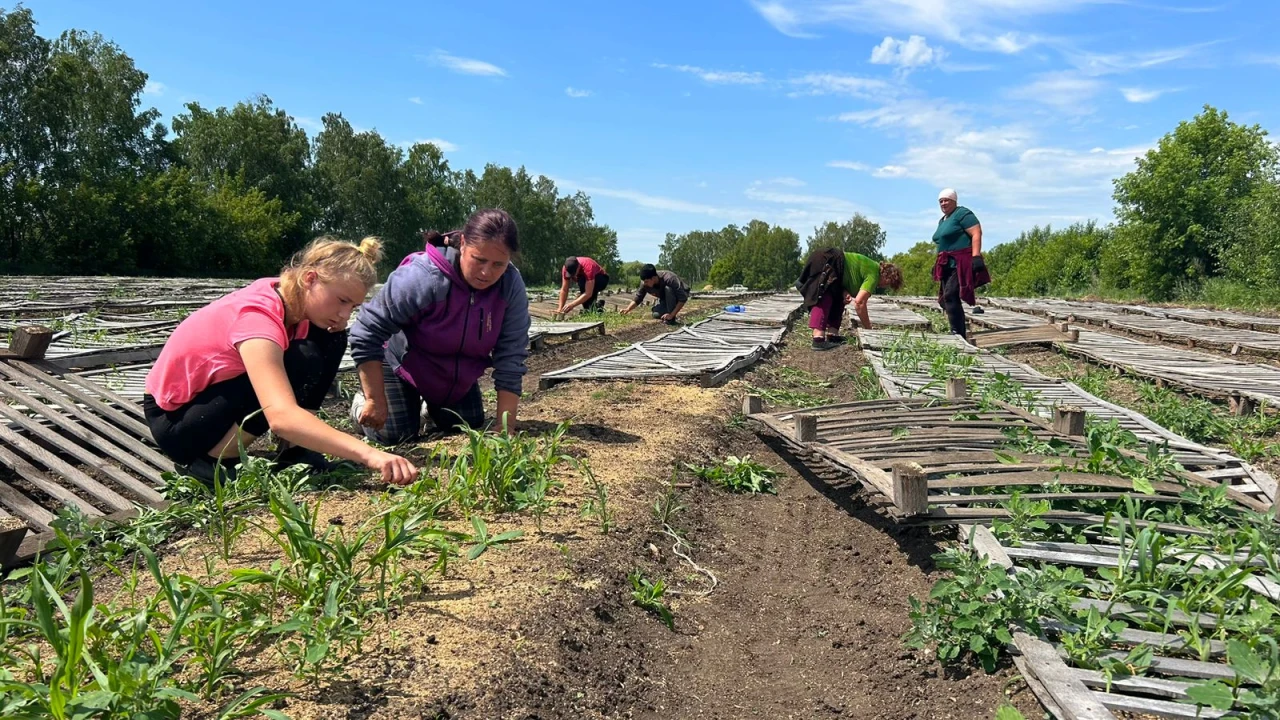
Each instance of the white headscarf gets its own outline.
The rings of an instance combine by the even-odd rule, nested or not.
[[[941,199],[947,198],[958,202],[958,198],[957,194],[955,190],[950,188],[946,188],[939,193],[938,200],[943,200]]]

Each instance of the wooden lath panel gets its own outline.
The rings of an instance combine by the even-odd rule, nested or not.
[[[74,506],[90,518],[132,516],[138,506],[164,507],[162,472],[173,471],[174,465],[151,445],[149,432],[140,419],[142,410],[124,398],[72,373],[59,378],[48,363],[0,360],[0,462],[11,474],[0,482],[0,506],[5,514],[20,519],[34,536],[22,545],[22,553],[33,553],[49,540],[50,524],[62,506]],[[0,557],[0,563],[11,564],[15,557]]]

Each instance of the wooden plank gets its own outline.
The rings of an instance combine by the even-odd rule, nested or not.
[[[143,422],[108,404],[99,397],[92,394],[44,371],[42,367],[32,363],[12,364],[0,363],[0,373],[14,372],[28,380],[35,379],[82,403],[99,416],[108,419],[139,437],[150,437],[150,430]],[[98,395],[104,397],[110,397],[110,391],[86,379],[78,378],[78,381]],[[112,401],[137,408],[136,404],[122,398]]]
[[[145,413],[139,403],[127,397],[118,394],[110,388],[89,378],[88,376],[69,371],[64,371],[50,367],[41,368],[64,379],[69,380],[100,395],[111,403],[115,404],[123,412],[145,423]]]
[[[42,532],[51,530],[51,523],[55,518],[54,514],[40,505],[23,493],[6,482],[0,481],[0,505],[7,507],[30,526],[38,531]],[[24,465],[25,461],[10,454],[4,454],[3,448],[0,448],[0,463],[10,467],[18,472],[14,465]],[[33,473],[41,474],[35,468],[27,465]]]
[[[36,444],[6,427],[0,426],[0,438],[6,441],[10,447],[16,449],[59,475],[79,490],[115,511],[134,507],[132,502]],[[76,497],[69,493],[66,497]]]
[[[1033,327],[970,333],[970,339],[977,348],[987,348],[1029,343],[1072,342],[1071,335],[1060,331],[1057,327],[1050,325],[1042,325]]]
[[[50,444],[79,461],[97,469],[147,504],[157,507],[165,503],[163,496],[147,485],[139,481],[103,459],[55,432],[43,426],[0,401],[0,415],[10,419],[32,435]],[[154,469],[141,465],[145,470],[144,476],[159,481],[159,475]],[[126,453],[120,452],[121,456],[133,462]],[[86,434],[81,427],[78,432]],[[52,422],[54,416],[48,416]],[[0,384],[0,392],[4,389]],[[110,444],[99,441],[104,445]]]
[[[68,370],[77,369],[89,369],[134,363],[151,362],[157,359],[163,347],[163,343],[141,346],[124,349],[120,348],[91,351],[47,359],[43,361],[54,367]]]
[[[1027,663],[1027,667],[1046,690],[1063,713],[1062,720],[1116,720],[1114,716],[1061,660],[1052,646],[1023,632],[1015,632],[1014,644]]]
[[[0,445],[0,462],[8,466],[33,486],[53,498],[65,504],[77,506],[87,516],[99,516],[103,513],[87,501],[55,482],[24,459]],[[38,517],[37,513],[29,512],[30,505],[9,504],[11,508],[21,516],[29,520]],[[10,441],[15,435],[4,426],[0,426],[0,439]],[[15,498],[0,496],[0,501],[9,501]],[[53,519],[51,515],[46,522]]]
[[[1008,569],[1013,568],[1014,564],[1012,560],[989,528],[983,525],[973,525],[971,531],[967,536],[970,547],[976,552],[979,557],[986,557],[992,562]]]
[[[40,394],[53,404],[75,417],[88,426],[140,456],[161,471],[173,471],[173,462],[147,445],[142,438],[150,438],[150,429],[81,391],[67,392],[73,399],[81,401],[95,410],[111,415],[128,430],[140,433],[135,436],[130,436],[95,413],[78,406],[76,402],[41,389],[39,383],[47,383],[56,389],[66,392],[65,383],[47,375],[29,375],[14,368],[0,363],[0,374],[12,380],[24,382],[33,390],[40,390]]]

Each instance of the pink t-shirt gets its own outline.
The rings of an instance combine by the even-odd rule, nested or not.
[[[286,350],[290,343],[284,321],[284,304],[276,290],[280,279],[272,277],[260,279],[215,301],[191,314],[179,324],[165,344],[155,364],[146,377],[145,390],[162,410],[173,411],[189,402],[199,393],[214,384],[245,374],[247,370],[238,350],[239,343],[249,339],[268,339]],[[294,339],[306,338],[309,323],[303,319],[295,330]]]
[[[578,275],[584,275],[586,280],[591,280],[604,271],[602,267],[595,261],[588,257],[578,257],[579,265]],[[562,267],[562,278],[568,279],[568,272]]]

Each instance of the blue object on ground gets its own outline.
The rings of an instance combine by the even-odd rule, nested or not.
[[[725,312],[738,313],[745,313],[747,309],[745,305],[731,305],[724,308]]]

